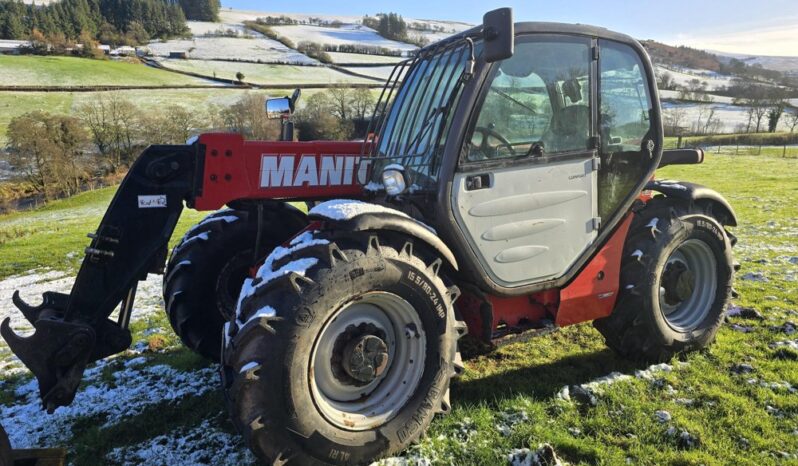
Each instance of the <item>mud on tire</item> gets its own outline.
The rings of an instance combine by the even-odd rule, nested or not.
[[[219,361],[220,354],[222,326],[234,312],[240,288],[254,262],[257,225],[254,212],[227,209],[212,214],[188,231],[172,252],[164,277],[163,294],[167,313],[172,327],[185,345],[194,351],[215,362]],[[302,225],[294,225],[282,231],[278,227],[262,238],[262,251],[256,256],[264,257],[274,248],[300,229]]]
[[[466,326],[455,319],[452,303],[459,291],[445,283],[442,261],[421,245],[401,235],[384,232],[320,232],[296,239],[292,248],[274,251],[254,281],[243,289],[238,318],[228,324],[223,361],[223,378],[226,398],[231,417],[253,451],[267,464],[359,464],[403,450],[425,431],[435,414],[449,411],[449,380],[462,369],[456,343]],[[359,375],[347,371],[340,349],[367,338],[378,347],[377,336],[391,355],[382,372],[369,381],[346,380]],[[364,393],[355,402],[347,398],[331,399],[329,394],[345,396],[353,385]],[[333,358],[327,358],[322,349],[330,350]],[[394,390],[404,398],[391,397]],[[385,406],[393,406],[386,415]]]
[[[638,214],[631,227],[624,247],[620,279],[620,294],[614,311],[609,317],[595,321],[594,325],[605,338],[607,345],[624,357],[649,362],[660,362],[670,359],[677,353],[705,348],[712,343],[724,317],[724,311],[731,294],[733,275],[732,247],[734,238],[724,230],[725,218],[716,218],[709,205],[657,197],[649,202]]]

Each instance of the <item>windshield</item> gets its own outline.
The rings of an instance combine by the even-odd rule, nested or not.
[[[445,144],[449,124],[461,90],[461,79],[471,52],[471,48],[465,40],[440,51],[433,50],[399,67],[409,67],[404,81],[394,94],[392,89],[385,89],[378,108],[388,108],[382,120],[373,155],[379,159],[375,161],[373,176],[378,179],[382,167],[390,163],[398,163],[404,166],[417,188],[424,188],[437,180],[438,159]],[[399,75],[402,70],[397,70],[394,74]]]

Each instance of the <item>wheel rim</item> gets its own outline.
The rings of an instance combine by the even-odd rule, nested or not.
[[[340,428],[358,431],[372,429],[391,420],[415,393],[423,373],[425,358],[426,339],[420,318],[412,305],[392,292],[370,292],[345,305],[330,318],[316,338],[311,356],[309,378],[313,401],[326,419]]]
[[[659,301],[660,309],[667,322],[672,328],[682,331],[689,331],[694,329],[702,323],[709,313],[715,300],[718,280],[716,273],[717,269],[717,261],[713,252],[709,245],[703,241],[696,239],[690,239],[681,244],[670,256],[659,278]]]

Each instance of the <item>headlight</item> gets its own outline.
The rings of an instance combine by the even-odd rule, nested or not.
[[[386,192],[389,196],[396,196],[404,192],[407,186],[404,174],[404,167],[397,164],[393,164],[388,166],[383,170],[382,175],[383,184],[385,188]]]

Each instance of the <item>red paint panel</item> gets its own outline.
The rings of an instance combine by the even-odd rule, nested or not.
[[[628,214],[607,243],[599,252],[583,269],[571,283],[560,291],[560,302],[555,322],[559,327],[597,319],[610,315],[615,306],[618,294],[619,284],[620,267],[624,245],[634,214]]]
[[[355,198],[363,196],[363,186],[368,180],[370,160],[361,160],[362,142],[335,142],[325,141],[303,142],[269,141],[246,141],[239,134],[217,133],[200,135],[199,143],[205,146],[202,191],[194,198],[193,207],[197,210],[217,210],[232,200],[247,199],[264,199],[305,200],[335,198]]]

